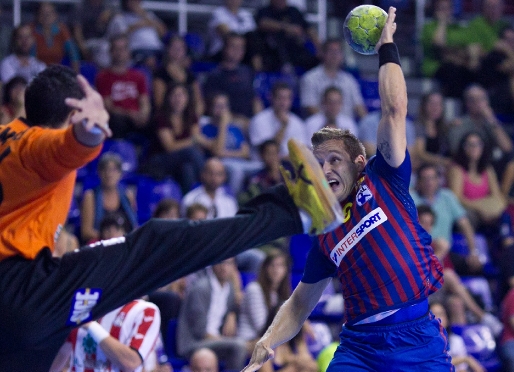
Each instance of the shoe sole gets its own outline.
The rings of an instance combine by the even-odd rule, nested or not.
[[[324,209],[331,216],[325,216],[324,221],[329,223],[325,227],[324,231],[331,231],[341,224],[343,220],[343,212],[339,202],[332,191],[318,162],[309,148],[293,139],[288,140],[288,148],[290,153],[294,154],[294,158],[299,160],[298,167],[295,167],[296,177],[313,186],[318,197]]]

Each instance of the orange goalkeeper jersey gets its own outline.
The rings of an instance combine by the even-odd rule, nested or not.
[[[102,146],[88,147],[81,144],[76,139],[71,126],[66,129],[51,129],[39,127],[30,127],[18,119],[6,125],[0,126],[0,260],[17,255],[33,259],[43,247],[48,247],[53,251],[55,242],[66,219],[74,189],[76,170],[96,157]]]

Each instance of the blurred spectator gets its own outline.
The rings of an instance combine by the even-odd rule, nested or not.
[[[186,208],[185,213],[185,217],[190,220],[195,221],[205,220],[209,218],[208,217],[209,209],[202,204],[197,202],[191,204]]]
[[[142,0],[121,0],[121,14],[116,14],[109,24],[107,34],[111,37],[120,34],[127,34],[129,39],[129,48],[136,65],[146,65],[151,71],[156,67],[162,51],[162,45],[161,38],[166,34],[167,30],[165,24],[153,13],[144,10],[142,6]]]
[[[504,332],[499,343],[502,358],[504,363],[503,365],[505,372],[514,372],[514,289],[511,289],[502,301],[501,308],[502,318],[505,328]]]
[[[258,10],[255,17],[258,31],[258,37],[260,40],[258,54],[262,60],[262,69],[260,63],[254,63],[253,67],[257,70],[273,71],[290,70],[292,66],[297,66],[305,69],[309,69],[315,66],[319,62],[315,55],[319,52],[319,40],[315,29],[308,24],[303,15],[296,7],[287,5],[287,0],[270,0],[269,5]],[[305,47],[307,41],[311,42],[315,50],[314,54]]]
[[[508,26],[509,22],[503,17],[504,9],[504,4],[503,0],[484,0],[482,3],[482,10],[481,14],[474,17],[469,23],[469,31],[472,35],[474,42],[480,44],[482,52],[488,53],[494,46],[499,37],[501,30]]]
[[[177,338],[178,354],[188,358],[196,349],[206,347],[214,351],[227,370],[240,370],[244,367],[247,356],[244,340],[236,337],[237,332],[236,305],[234,294],[230,281],[234,266],[233,259],[229,259],[208,268],[206,276],[199,277],[188,291],[182,305],[178,321]]]
[[[435,214],[435,220],[430,230],[432,238],[432,246],[437,257],[442,261],[448,253],[453,242],[452,237],[453,230],[456,224],[465,238],[469,252],[469,256],[463,259],[462,266],[469,269],[466,274],[480,272],[483,266],[478,259],[478,253],[475,241],[475,231],[467,216],[466,211],[452,190],[442,187],[442,179],[439,173],[436,165],[427,163],[420,166],[417,171],[416,184],[416,188],[410,192],[415,204],[430,206]]]
[[[271,93],[272,106],[262,111],[253,117],[250,123],[249,132],[250,142],[253,148],[253,156],[256,157],[257,147],[267,140],[274,139],[280,146],[280,155],[286,157],[288,153],[287,143],[289,139],[294,138],[301,143],[310,144],[310,140],[306,138],[305,125],[301,119],[291,111],[293,99],[293,91],[287,83],[279,82],[273,85]]]
[[[19,76],[15,76],[4,85],[3,94],[3,103],[0,109],[0,124],[6,124],[19,117],[25,117],[24,97],[27,80],[23,77]]]
[[[189,192],[195,184],[199,182],[199,176],[205,160],[201,145],[207,146],[208,141],[200,130],[197,117],[194,111],[194,106],[186,86],[181,83],[170,87],[167,91],[162,109],[155,116],[156,130],[156,153],[150,160],[149,172],[157,178],[161,178],[166,175],[170,175],[179,182],[183,194]]]
[[[415,126],[416,134],[414,155],[420,163],[427,163],[435,165],[439,167],[446,173],[446,169],[450,166],[451,160],[448,139],[448,124],[445,119],[444,112],[444,97],[439,92],[431,92],[422,96],[420,104],[419,113]]]
[[[128,38],[124,35],[119,35],[112,38],[110,42],[111,63],[110,67],[99,72],[96,78],[96,87],[104,99],[104,103],[110,115],[109,124],[115,138],[125,138],[130,132],[140,131],[147,126],[150,113],[150,105],[148,88],[146,78],[144,74],[136,69],[130,68],[130,58],[128,46]]]
[[[100,239],[100,223],[104,217],[115,214],[121,216],[126,232],[132,231],[137,225],[137,216],[135,210],[136,206],[134,193],[130,190],[126,190],[120,183],[122,175],[122,160],[117,154],[106,152],[101,157],[98,164],[98,175],[100,179],[100,185],[94,189],[85,190],[83,197],[80,216],[81,222],[81,239],[85,242],[94,241]]]
[[[232,193],[236,195],[241,191],[245,177],[259,170],[262,166],[261,161],[249,160],[250,148],[248,143],[240,127],[234,123],[234,117],[231,112],[229,97],[224,93],[215,93],[212,97],[210,108],[210,116],[209,120],[202,128],[202,133],[212,142],[207,148],[209,154],[220,158],[226,168],[228,175],[229,185]]]
[[[71,37],[68,27],[63,23],[59,22],[57,12],[54,5],[48,2],[40,2],[37,12],[36,22],[33,26],[33,30],[36,44],[36,57],[43,62],[47,64],[62,64],[66,56],[70,65],[77,73],[80,71],[80,57],[78,49]]]
[[[358,138],[363,144],[366,151],[366,156],[369,158],[376,154],[377,146],[376,140],[377,140],[376,136],[381,116],[381,110],[377,110],[371,112],[361,119],[358,125]],[[415,127],[413,121],[406,117],[406,129],[407,147],[410,154],[415,154]],[[413,168],[416,168],[414,162],[413,158]]]
[[[153,218],[163,218],[173,220],[180,219],[180,203],[174,199],[166,198],[159,201],[153,213]]]
[[[431,241],[437,258],[444,264],[444,276],[445,280],[443,284],[442,290],[430,296],[430,300],[445,300],[447,304],[451,304],[454,311],[452,315],[452,320],[457,324],[465,324],[467,323],[465,310],[467,310],[480,322],[490,328],[493,334],[497,336],[503,331],[503,324],[494,316],[481,308],[466,288],[458,274],[454,270],[446,255],[447,251],[436,251],[435,248],[437,237]],[[418,215],[421,226],[430,234],[432,234],[434,223],[438,217],[430,207],[422,204],[417,206]]]
[[[318,372],[318,366],[308,349],[305,339],[305,331],[303,326],[298,333],[289,341],[278,346],[274,350],[274,357],[266,362],[259,371],[266,372],[280,371],[285,372],[289,371],[302,372]],[[267,330],[277,312],[278,308],[274,308],[268,316],[264,329]],[[261,335],[261,337],[264,333],[264,330]]]
[[[208,210],[207,218],[214,218],[231,217],[235,215],[237,211],[237,204],[234,198],[228,194],[223,186],[226,180],[226,174],[224,164],[217,158],[211,158],[206,161],[203,169],[201,173],[201,185],[195,188],[185,195],[183,199],[183,206],[184,210],[193,203],[199,203],[205,206]]]
[[[475,131],[482,137],[485,147],[492,151],[492,162],[499,178],[502,176],[507,161],[510,160],[514,146],[512,140],[503,127],[501,122],[497,119],[491,107],[485,89],[478,85],[471,85],[464,91],[464,102],[466,110],[466,114],[452,123],[449,128],[448,137],[451,153],[456,154],[459,144],[465,135],[471,131]]]
[[[226,93],[230,100],[232,112],[246,123],[256,113],[262,110],[262,102],[255,93],[253,85],[254,75],[253,71],[247,66],[241,64],[245,51],[245,40],[243,36],[230,32],[225,37],[225,43],[223,49],[222,59],[217,68],[208,74],[204,86],[205,97],[210,100],[216,92],[221,92]]]
[[[218,359],[215,353],[210,349],[205,347],[196,350],[191,356],[189,360],[189,367],[191,372],[218,372]]]
[[[500,240],[499,244],[496,244],[496,249],[494,253],[496,257],[496,260],[500,273],[498,289],[498,298],[502,298],[506,295],[508,291],[514,288],[514,260],[511,258],[514,257],[514,218],[513,213],[514,213],[512,205],[509,205],[507,212],[501,217],[499,232],[500,230]]]
[[[323,63],[305,73],[301,80],[300,91],[301,104],[309,116],[320,111],[324,92],[329,87],[334,86],[340,89],[345,103],[342,108],[342,113],[352,118],[356,117],[361,118],[367,114],[367,110],[365,106],[358,81],[349,73],[341,70],[344,62],[344,55],[341,39],[328,39],[323,45]]]
[[[0,66],[0,74],[2,83],[6,83],[16,76],[20,76],[24,78],[29,82],[41,71],[45,69],[45,64],[31,55],[32,50],[35,46],[35,39],[31,25],[27,24],[21,24],[13,30],[11,43],[12,53],[1,61]]]
[[[110,65],[109,44],[107,37],[107,27],[111,19],[114,15],[114,10],[105,4],[105,0],[82,0],[75,8],[71,16],[73,36],[77,44],[82,55],[83,59],[94,62],[98,67],[106,68]]]
[[[315,132],[324,127],[330,127],[348,130],[355,135],[359,133],[355,122],[352,117],[347,115],[344,113],[345,101],[342,92],[338,87],[330,86],[322,93],[322,111],[312,115],[305,121],[307,139],[310,139]]]
[[[478,75],[478,79],[482,85],[486,88],[491,99],[491,106],[494,112],[505,117],[509,120],[510,124],[514,124],[514,28],[508,26],[501,31],[499,40],[495,44],[494,48],[484,57],[481,63],[481,68]]]
[[[449,186],[462,204],[467,210],[470,218],[474,226],[483,228],[487,226],[492,227],[499,219],[506,207],[506,202],[501,192],[498,180],[490,161],[490,150],[486,147],[483,139],[478,132],[472,131],[465,135],[461,140],[456,154],[453,158],[455,163],[450,167],[448,177]]]
[[[197,203],[201,204],[208,209],[207,219],[216,218],[232,217],[237,213],[238,207],[236,199],[228,193],[224,186],[226,179],[226,173],[224,165],[219,158],[208,158],[201,173],[201,185],[193,189],[185,195],[182,201],[183,205],[183,209],[187,211],[188,207]],[[236,255],[237,267],[241,270],[255,272],[257,271],[265,256],[261,250],[255,248]]]
[[[280,146],[275,140],[271,139],[263,142],[259,147],[259,154],[264,166],[262,169],[253,175],[247,180],[244,191],[238,195],[238,200],[240,205],[243,205],[252,198],[260,194],[267,189],[284,181],[280,172],[281,165],[287,169],[291,170],[291,166],[287,161],[281,160],[280,153]]]
[[[155,72],[153,78],[153,96],[154,108],[157,110],[161,109],[164,103],[167,90],[172,86],[178,84],[184,84],[192,95],[191,100],[194,106],[196,115],[199,117],[204,114],[204,101],[201,90],[200,84],[194,75],[188,68],[187,47],[183,37],[179,35],[174,35],[169,38],[166,46],[162,64]]]
[[[253,350],[255,344],[263,333],[270,311],[274,308],[288,299],[292,292],[290,278],[290,266],[289,257],[283,252],[277,249],[271,249],[266,253],[266,257],[262,263],[259,271],[257,281],[250,282],[245,288],[245,292],[239,316],[239,321],[238,336],[247,341],[247,347],[249,351]]]
[[[5,12],[0,6],[0,60],[6,57],[10,52],[9,47],[10,49],[10,41],[12,37],[13,28],[12,23],[12,16],[9,12]]]
[[[247,10],[240,8],[243,0],[224,0],[224,5],[216,8],[212,14],[208,25],[209,29],[210,40],[209,55],[212,57],[219,53],[223,48],[224,40],[230,32],[244,37],[248,33],[254,31],[256,28],[256,24],[252,14]]]
[[[456,372],[457,371],[486,372],[486,369],[482,366],[478,360],[477,360],[467,352],[466,346],[462,337],[452,332],[450,325],[449,327],[447,312],[443,304],[436,302],[430,303],[430,310],[440,321],[442,327],[448,332],[449,348],[449,353],[452,358],[452,363],[455,367]]]
[[[434,4],[434,19],[424,24],[421,35],[421,40],[424,51],[424,58],[422,64],[422,73],[428,77],[434,77],[440,82],[444,96],[460,98],[465,87],[475,81],[475,70],[479,67],[480,49],[479,45],[473,42],[473,35],[470,28],[453,18],[453,0],[436,0]]]

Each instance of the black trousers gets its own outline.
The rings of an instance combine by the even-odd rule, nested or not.
[[[143,296],[172,281],[206,266],[233,256],[247,249],[280,237],[302,233],[302,224],[296,207],[284,186],[278,186],[252,200],[233,218],[219,219],[193,222],[185,220],[171,221],[159,219],[151,220],[113,245],[113,239],[104,244],[85,248],[65,255],[60,259],[52,258],[50,250],[46,248],[32,261],[17,257],[0,261],[0,371],[43,371],[47,372],[58,350],[73,327],[79,325],[70,321],[88,322],[87,314],[96,319],[133,299]]]

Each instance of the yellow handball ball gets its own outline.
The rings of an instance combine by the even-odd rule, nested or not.
[[[376,54],[375,47],[378,42],[387,19],[387,13],[379,7],[372,5],[361,5],[350,11],[345,20],[343,29],[345,39],[352,49],[361,54],[367,55]]]

